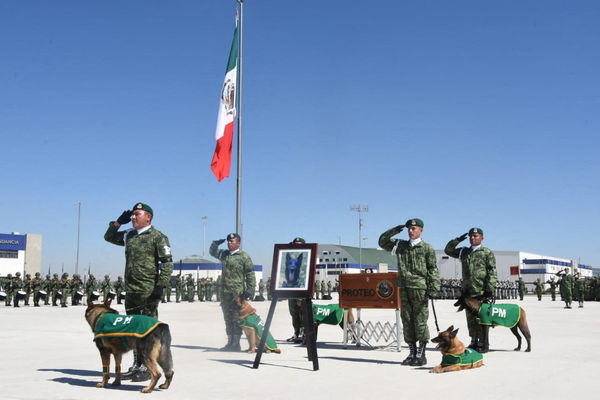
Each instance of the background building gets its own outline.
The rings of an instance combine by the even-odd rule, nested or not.
[[[34,274],[41,271],[42,236],[38,234],[28,234],[22,235],[17,232],[9,234],[0,234],[0,276],[7,276],[10,272],[14,276],[16,272],[20,272],[23,276],[27,273]]]
[[[389,252],[381,249],[365,248],[360,249],[356,247],[324,244],[318,246],[318,251],[316,279],[328,281],[335,281],[340,273],[359,273],[368,267],[373,268],[375,272],[397,271],[397,258]],[[519,251],[496,251],[492,250],[496,258],[498,279],[514,281],[522,276],[529,290],[533,289],[533,284],[538,277],[544,283],[561,270],[568,267],[571,274],[578,271],[585,277],[591,277],[593,273],[592,266],[581,264],[577,261]],[[435,250],[437,262],[441,278],[452,279],[460,279],[462,275],[460,261],[445,254],[443,250]]]

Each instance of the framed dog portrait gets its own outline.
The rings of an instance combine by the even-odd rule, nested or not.
[[[271,289],[273,294],[277,294],[280,297],[286,297],[291,298],[298,297],[312,296],[314,288],[314,283],[316,267],[317,243],[309,243],[307,244],[275,244],[274,248],[273,265],[271,273]]]

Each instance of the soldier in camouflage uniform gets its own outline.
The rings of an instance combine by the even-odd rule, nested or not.
[[[24,281],[23,282],[23,289],[26,293],[25,295],[24,304],[25,306],[29,306],[29,300],[31,296],[32,290],[32,281],[31,274],[27,273]]]
[[[98,287],[98,283],[93,274],[90,274],[88,279],[86,283],[85,289],[86,293],[87,301],[92,301],[93,293],[95,291],[97,291]]]
[[[586,289],[586,280],[582,277],[580,272],[576,273],[575,284],[574,286],[577,293],[577,297],[579,305],[579,308],[583,308],[584,301]]]
[[[60,300],[61,306],[63,308],[67,307],[67,300],[70,293],[69,292],[71,285],[71,283],[69,279],[69,274],[65,272],[62,276],[61,279],[58,284],[58,290],[61,294]]]
[[[34,307],[39,307],[40,293],[39,293],[42,288],[43,284],[43,280],[41,278],[41,274],[38,272],[36,272],[32,282],[33,297]]]
[[[398,268],[397,283],[400,289],[401,303],[401,315],[403,327],[404,339],[408,344],[410,352],[407,358],[402,361],[402,365],[422,366],[428,363],[425,354],[426,345],[430,337],[427,323],[429,314],[428,305],[428,299],[436,296],[439,291],[441,282],[433,247],[421,239],[424,223],[420,218],[409,219],[404,225],[399,225],[384,232],[379,238],[379,246],[397,256]],[[393,239],[391,238],[402,231],[405,226],[408,230],[409,240]],[[420,342],[417,350],[417,342]]]
[[[110,291],[114,288],[112,288],[112,284],[110,280],[110,277],[107,273],[104,278],[100,285],[100,288],[102,292],[103,300],[105,302],[107,301],[110,295]]]
[[[16,272],[15,277],[13,280],[12,284],[13,300],[14,307],[19,307],[19,298],[18,291],[21,291],[23,288],[23,281],[21,278],[21,274],[20,272]]]
[[[221,306],[224,317],[228,342],[221,350],[226,351],[240,351],[241,328],[239,324],[239,308],[235,302],[235,298],[240,296],[246,299],[253,298],[256,281],[253,263],[249,255],[240,249],[241,239],[237,233],[231,233],[224,239],[212,241],[209,252],[212,256],[220,260],[222,265],[222,275],[220,291]],[[218,246],[227,240],[228,250],[219,249]]]
[[[519,277],[518,284],[518,289],[519,297],[521,301],[524,299],[524,295],[526,291],[526,287],[522,277]]]
[[[536,282],[535,283],[535,287],[534,291],[536,294],[538,298],[538,301],[541,301],[542,299],[543,288],[543,284],[541,283],[540,278],[537,278]]]
[[[51,282],[51,288],[50,286],[52,301],[52,306],[58,306],[57,301],[58,297],[57,297],[59,289],[58,287],[60,280],[58,276],[58,273],[53,273],[53,278]]]
[[[491,250],[481,245],[484,238],[483,231],[479,228],[471,228],[469,232],[448,242],[445,248],[445,252],[448,256],[460,259],[462,266],[462,295],[467,298],[474,298],[485,301],[493,298],[497,281],[497,274],[495,257]],[[480,352],[486,352],[489,350],[483,347],[484,343],[483,330],[476,317],[472,313],[465,311],[469,333],[471,337],[471,342],[468,346]],[[471,246],[458,248],[457,247],[460,242],[466,239],[468,235]]]
[[[125,291],[125,287],[122,276],[118,276],[118,278],[114,285],[114,289],[116,293],[117,301],[118,304],[122,304],[123,296],[123,292]]]
[[[79,305],[81,300],[82,296],[80,293],[82,290],[83,283],[80,278],[80,274],[74,274],[71,283],[70,291],[71,295],[71,302],[72,306]]]
[[[12,299],[13,287],[12,289],[13,279],[14,279],[11,273],[9,273],[3,283],[3,288],[6,294],[5,302],[5,306],[10,306],[11,304]]]
[[[317,300],[320,299],[321,287],[321,282],[320,280],[316,280],[314,284],[314,289],[315,295]]]
[[[126,314],[139,314],[158,319],[158,306],[165,288],[170,287],[170,279],[173,269],[173,263],[169,240],[166,235],[154,228],[152,221],[154,213],[150,206],[140,202],[133,205],[133,211],[129,210],[124,211],[116,221],[111,221],[104,236],[105,240],[116,245],[125,247],[126,262],[124,276],[126,296],[125,301]],[[134,381],[139,382],[150,379],[150,375],[147,369],[134,352],[134,364],[129,372],[122,374],[122,379],[130,378]],[[119,231],[120,226],[131,222],[134,228]]]
[[[195,284],[191,274],[188,274],[186,281],[187,297],[188,302],[194,302]]]
[[[50,303],[50,299],[52,286],[52,282],[51,275],[47,274],[45,279],[42,285],[42,291],[43,289],[46,293],[46,294],[44,298],[44,305],[49,305]]]
[[[176,303],[178,303],[181,301],[183,293],[183,286],[184,284],[182,275],[179,275],[176,281]]]
[[[560,278],[560,292],[562,299],[565,303],[565,308],[570,309],[573,297],[572,294],[574,284],[573,280],[573,276],[569,272],[569,268],[565,268],[565,269],[558,272],[554,274]]]

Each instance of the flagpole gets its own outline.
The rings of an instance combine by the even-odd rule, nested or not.
[[[238,77],[238,97],[237,120],[237,176],[236,199],[236,232],[242,236],[241,211],[241,203],[242,161],[242,83],[242,66],[243,60],[242,53],[243,45],[242,41],[243,35],[243,6],[244,0],[237,0],[240,7],[239,20],[239,28],[238,32],[239,42],[239,46],[238,50],[239,54]]]

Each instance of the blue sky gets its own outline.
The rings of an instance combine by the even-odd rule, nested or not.
[[[424,238],[437,249],[475,225],[486,231],[484,244],[494,250],[519,250],[570,259],[600,268],[599,158],[600,96],[599,74],[600,3],[593,1],[375,1],[371,2],[246,0],[244,10],[243,176],[242,213],[244,248],[256,262],[270,268],[274,243],[286,243],[299,234],[310,242],[358,245],[358,214],[349,210],[351,204],[365,204],[363,235],[366,247],[376,247],[380,233],[415,216],[425,220]],[[78,201],[82,202],[80,267],[117,276],[124,267],[123,250],[102,240],[108,223],[141,200],[155,209],[154,225],[169,236],[175,260],[203,252],[202,216],[207,216],[206,246],[235,229],[235,175],[218,183],[210,171],[218,102],[234,26],[236,1],[22,1],[0,2],[0,129],[2,140],[2,195],[0,199],[0,231],[43,234],[43,269],[75,271]]]

